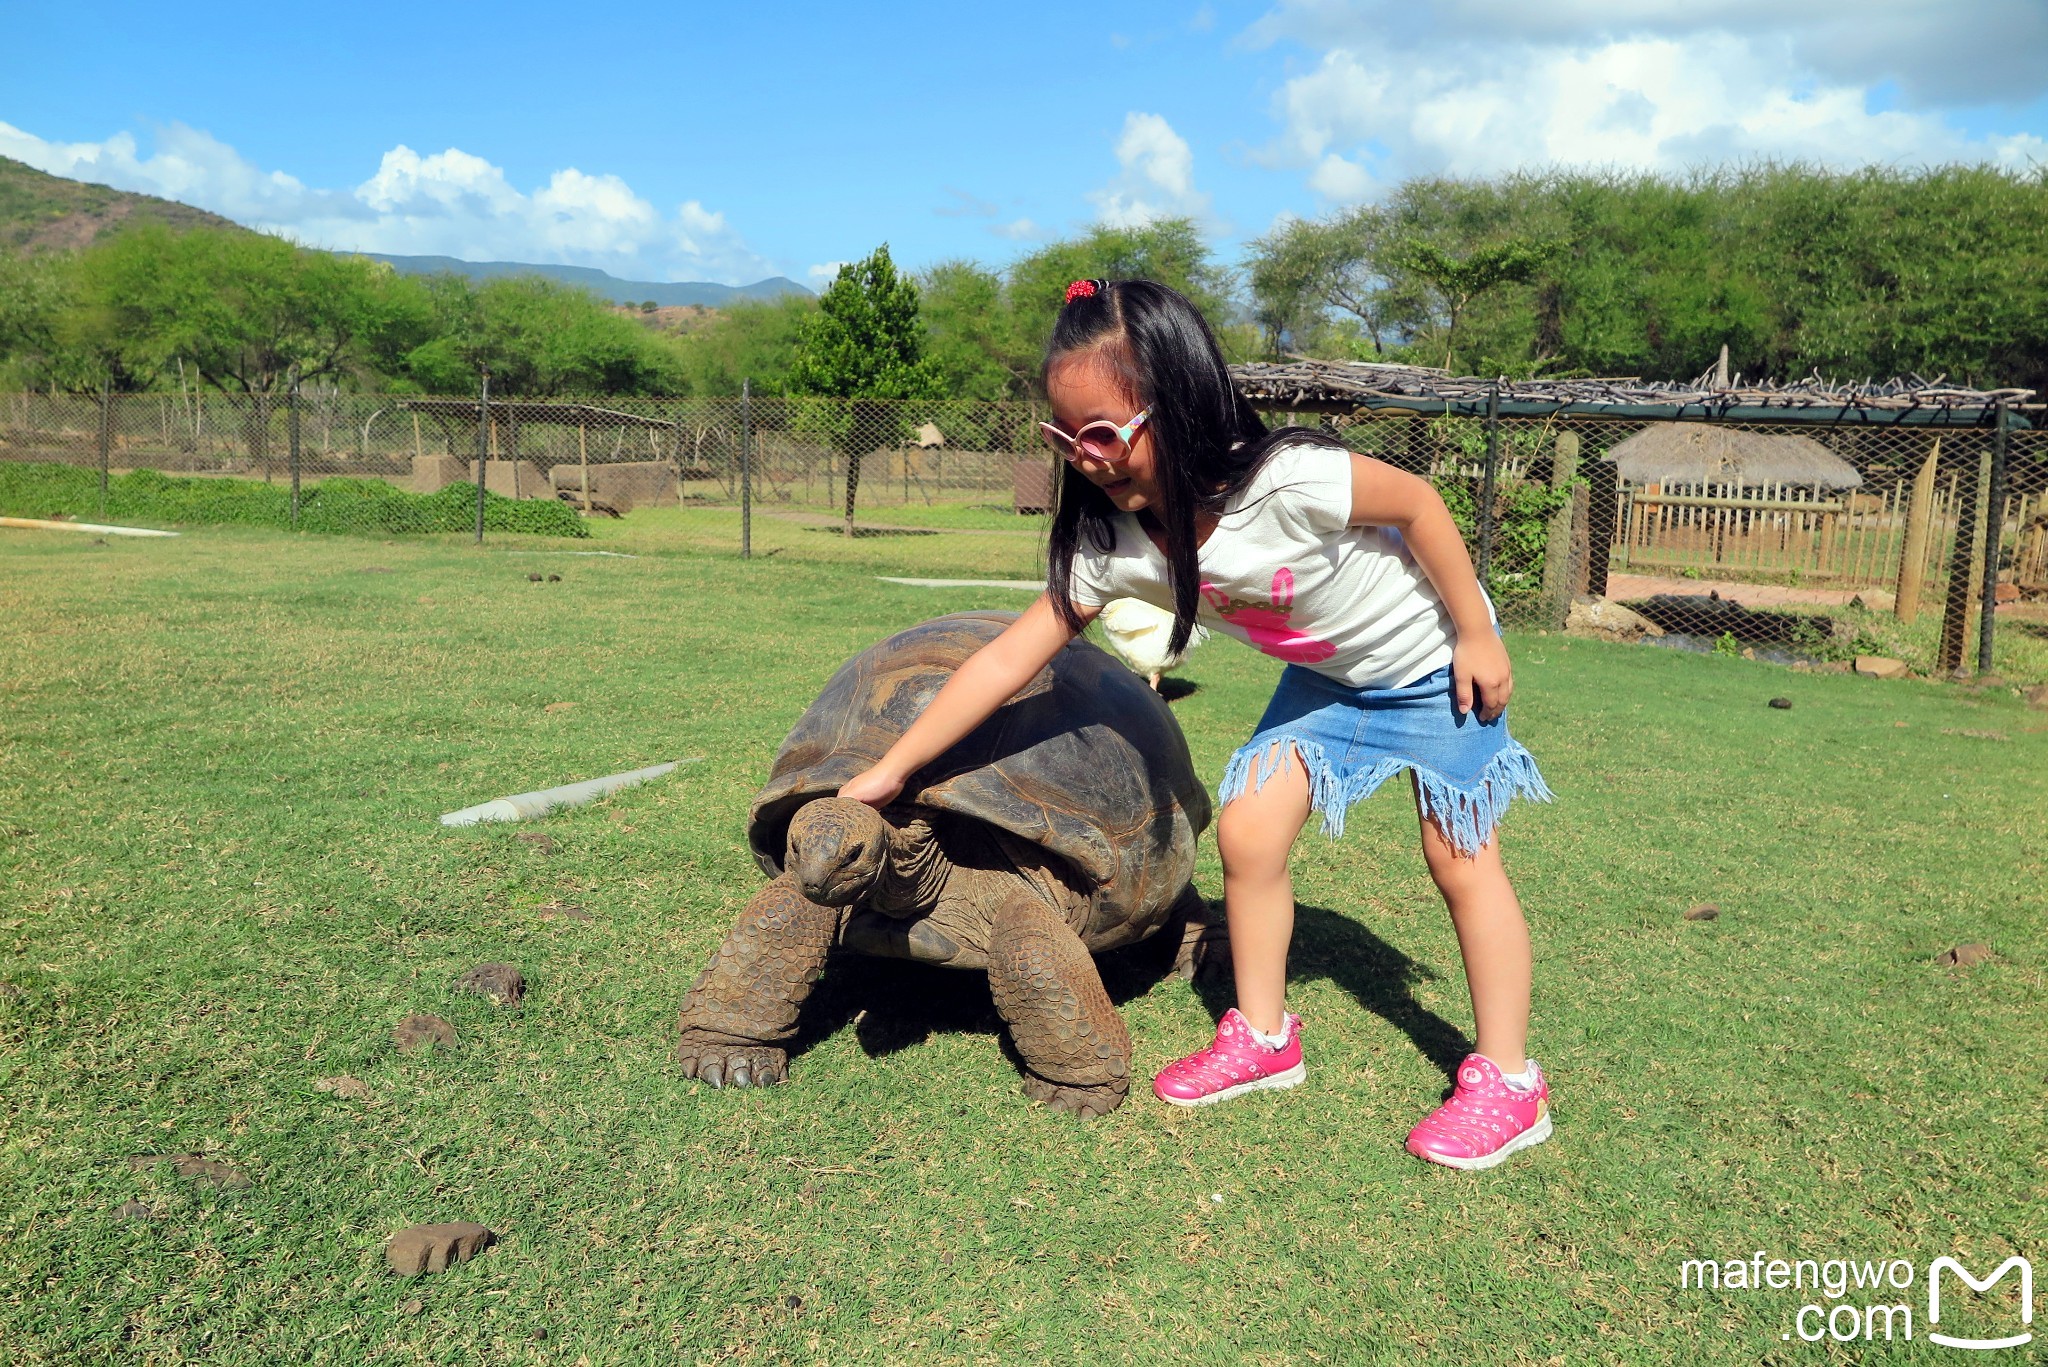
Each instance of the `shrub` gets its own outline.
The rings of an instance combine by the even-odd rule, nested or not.
[[[240,525],[288,528],[292,525],[289,488],[240,479],[171,477],[141,469],[109,480],[104,515],[108,520],[193,525]],[[298,529],[321,533],[382,535],[463,532],[475,527],[475,486],[453,484],[429,496],[407,492],[377,480],[330,478],[302,488]],[[73,517],[90,520],[101,516],[97,471],[53,463],[0,464],[0,514],[41,518]],[[487,530],[562,537],[585,537],[589,533],[572,507],[556,501],[513,500],[486,493],[484,522]]]

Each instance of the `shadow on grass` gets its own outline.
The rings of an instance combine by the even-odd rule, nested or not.
[[[971,1032],[996,1036],[1006,1056],[1020,1064],[993,1004],[985,973],[837,952],[800,1017],[798,1037],[789,1045],[792,1060],[851,1025],[865,1054],[876,1059],[919,1045],[940,1034]],[[1473,1046],[1463,1032],[1416,1000],[1412,987],[1438,975],[1348,917],[1316,906],[1300,906],[1289,966],[1290,983],[1325,979],[1350,993],[1359,1004],[1403,1032],[1449,1079]],[[1111,1000],[1119,1006],[1146,994],[1172,974],[1179,935],[1161,933],[1144,942],[1096,958]],[[1194,986],[1213,1018],[1219,1019],[1236,998],[1228,969],[1202,973]]]

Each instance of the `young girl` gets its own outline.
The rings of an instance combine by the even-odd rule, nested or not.
[[[1137,597],[1177,614],[1172,650],[1182,648],[1197,618],[1288,664],[1261,723],[1225,769],[1217,830],[1238,999],[1207,1047],[1166,1067],[1154,1083],[1162,1101],[1188,1107],[1302,1082],[1301,1020],[1285,1008],[1286,959],[1295,917],[1287,856],[1312,810],[1332,837],[1341,833],[1346,808],[1404,769],[1415,790],[1424,856],[1458,934],[1477,1023],[1476,1051],[1459,1065],[1454,1094],[1408,1135],[1410,1153],[1455,1168],[1487,1168],[1550,1136],[1546,1079],[1525,1050],[1532,973],[1528,931],[1502,863],[1495,827],[1513,794],[1550,798],[1531,756],[1509,737],[1504,715],[1512,687],[1509,661],[1457,529],[1429,484],[1303,428],[1270,432],[1238,393],[1202,315],[1179,293],[1150,281],[1074,281],[1056,325],[1043,372],[1054,416],[1045,437],[1066,460],[1050,536],[1048,589],[1014,624],[967,661],[880,762],[845,785],[840,794],[879,806],[896,799],[907,779],[1011,698],[1114,597]]]

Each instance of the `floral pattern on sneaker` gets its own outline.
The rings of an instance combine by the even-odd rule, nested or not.
[[[1553,1131],[1548,1111],[1549,1083],[1532,1059],[1527,1065],[1535,1084],[1525,1091],[1509,1086],[1495,1063],[1476,1052],[1461,1062],[1453,1095],[1412,1130],[1406,1142],[1407,1151],[1425,1160],[1460,1169],[1487,1169],[1503,1161],[1512,1153],[1545,1141]]]
[[[1234,1006],[1222,1016],[1212,1045],[1166,1066],[1154,1080],[1155,1095],[1169,1104],[1186,1107],[1211,1104],[1256,1090],[1294,1087],[1306,1078],[1300,1043],[1301,1018],[1287,1012],[1284,1022],[1285,1045],[1275,1051],[1260,1042]]]

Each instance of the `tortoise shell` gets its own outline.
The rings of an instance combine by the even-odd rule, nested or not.
[[[1076,638],[1008,703],[907,783],[901,801],[912,808],[973,818],[1011,833],[1059,857],[1091,898],[1086,924],[1077,928],[1092,951],[1140,939],[1158,927],[1192,877],[1197,839],[1211,818],[1211,803],[1168,706],[1147,684],[1099,648]],[[1016,612],[976,611],[935,618],[880,642],[841,666],[786,738],[750,811],[748,840],[764,872],[780,874],[789,822],[804,803],[824,797],[880,759],[963,662],[1016,619]]]

